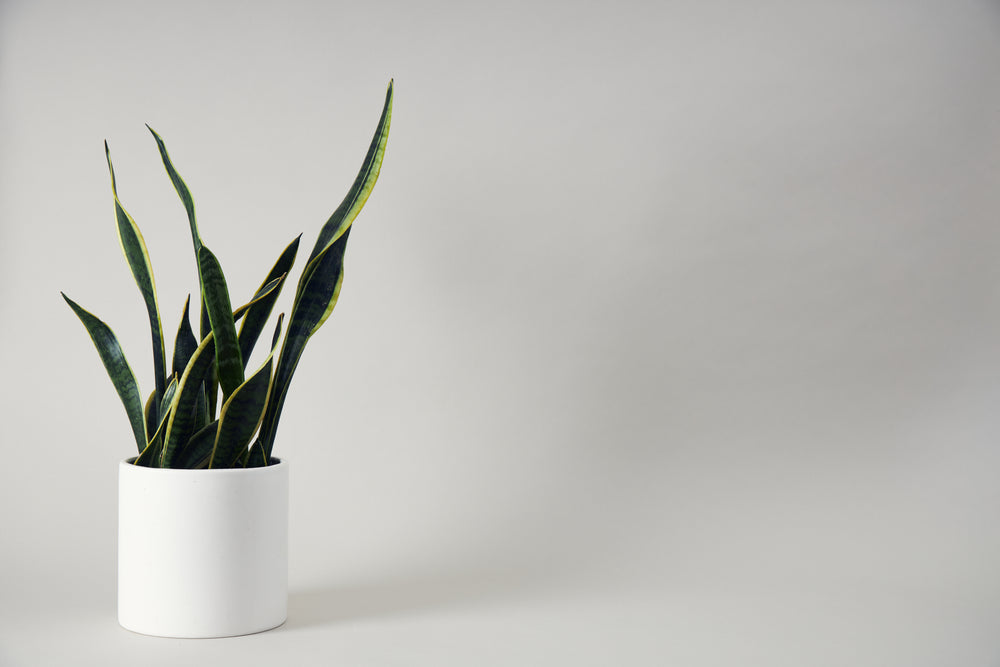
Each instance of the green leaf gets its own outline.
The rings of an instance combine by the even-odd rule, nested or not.
[[[150,393],[144,407],[144,420],[146,433],[150,433],[155,432],[159,422],[159,415],[160,403],[157,402],[157,394],[155,390]]]
[[[159,462],[159,455],[162,450],[163,440],[162,436],[168,420],[170,406],[173,400],[178,384],[176,375],[174,375],[166,389],[161,403],[159,407],[159,414],[162,415],[155,429],[148,428],[147,432],[154,432],[145,448],[135,462],[135,464],[154,468]],[[148,417],[149,404],[147,405],[147,421]]]
[[[199,253],[203,245],[201,239],[197,224],[193,199],[188,188],[174,166],[163,141],[159,134],[147,124],[147,128],[155,139],[162,161],[170,179],[185,208],[189,222],[196,262],[199,273],[199,283],[203,295],[204,287],[201,274]],[[201,313],[200,328],[201,340],[204,340],[211,328],[206,305],[202,295],[201,304]]]
[[[147,441],[145,428],[143,407],[137,383],[134,374],[127,361],[116,336],[106,324],[71,300],[63,293],[63,298],[83,323],[95,346],[106,370],[125,408],[139,452],[143,451]]]
[[[163,416],[161,420],[162,421],[167,417],[170,406],[179,384],[178,379],[180,376],[175,374],[175,375],[171,377],[171,381],[166,388],[160,408],[160,414]]]
[[[195,429],[196,405],[202,386],[214,360],[214,336],[210,333],[201,343],[193,355],[180,380],[170,410],[161,462],[161,467],[174,467],[175,459]]]
[[[174,468],[194,469],[206,467],[212,453],[220,421],[216,420],[194,433],[175,460]]]
[[[271,313],[284,281],[282,280],[281,284],[266,297],[258,298],[255,294],[255,302],[243,321],[239,331],[239,340],[244,369],[248,362],[254,347]],[[283,251],[262,284],[257,294],[261,293],[272,281],[286,276],[293,266],[301,236],[299,236]]]
[[[219,427],[208,468],[230,468],[246,449],[262,418],[270,386],[273,357],[273,350],[262,366],[236,390],[224,404],[220,412]]]
[[[233,466],[256,467],[261,467],[267,465],[267,461],[263,452],[262,444],[259,435],[248,451],[244,451],[241,457],[238,458]],[[282,321],[284,317],[284,313],[279,315],[278,321],[273,334],[271,344],[271,355],[272,357],[280,338]],[[273,389],[273,381],[269,392]]]
[[[194,335],[189,316],[190,294],[186,299],[180,324],[175,339],[173,360],[172,361],[172,370],[175,375],[180,376],[188,364],[191,356],[198,347],[198,341]]]
[[[268,463],[263,452],[263,447],[260,438],[259,436],[251,447],[246,458],[244,465],[245,468],[263,467],[269,464]]]
[[[380,119],[361,168],[347,195],[321,230],[298,284],[287,334],[278,363],[259,438],[259,451],[253,447],[247,465],[266,465],[270,458],[277,426],[290,383],[309,338],[318,330],[330,315],[338,300],[343,280],[343,259],[351,226],[370,195],[378,178],[384,157],[391,121],[394,82],[390,81]]]
[[[304,288],[316,266],[319,255],[346,232],[368,199],[378,178],[384,157],[391,121],[393,97],[393,80],[389,81],[383,108],[380,119],[358,175],[344,199],[322,228],[304,269],[297,288],[296,301]]]
[[[162,432],[158,429],[152,440],[134,461],[134,465],[146,467],[158,467],[160,457],[162,450],[163,441],[161,436]]]
[[[236,331],[228,289],[221,266],[213,253],[204,244],[199,252],[199,261],[203,278],[204,296],[208,309],[212,332],[215,338],[215,349],[219,378],[223,391],[224,401],[244,382],[243,366],[238,336]]]
[[[165,357],[163,335],[156,294],[155,282],[147,249],[142,235],[135,222],[122,206],[117,193],[115,175],[107,143],[105,142],[106,155],[114,197],[118,235],[122,249],[136,283],[139,288],[145,303],[152,335],[154,378],[157,398],[162,397],[166,385]]]
[[[201,240],[196,221],[194,204],[188,188],[176,170],[169,156],[162,138],[147,124],[146,126],[154,137],[164,165],[169,177],[187,212],[196,259],[202,246]]]
[[[195,412],[194,429],[198,430],[204,427],[212,420],[209,414],[207,393],[204,382],[199,389],[199,393],[195,405]]]
[[[338,300],[343,280],[343,258],[351,227],[336,241],[319,255],[315,270],[303,290],[300,298],[294,307],[275,374],[274,384],[262,424],[260,439],[265,461],[269,461],[279,419],[291,380],[308,341],[329,315]]]

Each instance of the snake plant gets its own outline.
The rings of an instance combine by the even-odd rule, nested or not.
[[[282,252],[257,289],[245,304],[233,309],[225,276],[216,255],[201,241],[190,191],[173,165],[162,138],[149,126],[169,177],[187,212],[200,284],[200,331],[197,337],[191,325],[189,296],[174,340],[173,356],[168,360],[151,262],[139,226],[120,203],[109,149],[105,146],[120,244],[144,301],[152,334],[154,389],[143,404],[137,381],[112,328],[62,293],[63,297],[83,323],[124,406],[139,453],[135,465],[170,468],[222,468],[266,466],[270,463],[275,434],[290,382],[308,341],[330,316],[341,291],[345,248],[354,220],[366,202],[379,176],[391,121],[393,85],[390,80],[378,125],[360,170],[347,195],[321,229],[299,279],[284,339],[281,343],[283,313],[279,315],[271,337],[269,353],[260,368],[247,369],[247,362],[264,328],[296,258],[300,237],[295,238]]]

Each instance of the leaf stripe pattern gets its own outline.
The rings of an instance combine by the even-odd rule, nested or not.
[[[139,452],[143,451],[147,442],[142,401],[134,374],[113,331],[102,321],[81,307],[63,293],[63,298],[77,315],[87,330],[96,348],[108,374],[125,408]]]
[[[214,336],[210,333],[201,343],[193,355],[179,382],[178,387],[170,409],[170,415],[165,436],[165,441],[161,459],[161,467],[173,467],[174,460],[195,429],[195,409],[200,390],[214,358]]]
[[[343,280],[343,258],[352,224],[367,200],[378,178],[385,152],[391,121],[394,83],[390,81],[380,119],[362,166],[348,194],[322,229],[299,282],[286,337],[275,374],[274,385],[265,413],[259,441],[263,455],[250,458],[266,465],[270,458],[278,423],[290,382],[309,339],[329,317],[338,299]]]
[[[238,334],[242,359],[245,368],[254,347],[272,311],[284,283],[282,279],[282,283],[265,298],[255,296],[254,304],[248,312],[242,323]],[[301,235],[287,246],[276,262],[258,290],[258,295],[271,281],[287,276],[294,263]]]
[[[199,250],[199,261],[203,278],[205,303],[207,304],[212,330],[215,340],[215,350],[219,379],[225,399],[229,397],[244,380],[242,359],[227,284],[219,261],[206,245]]]
[[[304,269],[297,288],[296,302],[314,270],[317,257],[349,228],[368,199],[379,176],[386,148],[391,121],[393,97],[393,81],[390,79],[381,116],[359,173],[344,199],[322,228]]]
[[[154,367],[154,380],[156,389],[157,401],[162,398],[166,383],[164,340],[150,258],[141,232],[133,219],[122,206],[117,193],[116,180],[108,146],[105,141],[105,148],[115,205],[117,228],[120,244],[136,283],[140,290],[146,307],[151,331]]]

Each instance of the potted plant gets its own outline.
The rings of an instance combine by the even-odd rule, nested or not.
[[[140,230],[119,200],[109,149],[105,143],[120,244],[144,300],[152,334],[154,388],[143,403],[137,382],[115,334],[106,324],[63,294],[91,337],[125,409],[139,454],[119,463],[118,617],[122,627],[145,634],[176,637],[220,637],[263,631],[284,623],[287,611],[287,463],[272,456],[276,430],[290,382],[309,339],[327,320],[339,297],[343,276],[343,259],[352,224],[368,198],[380,173],[391,120],[393,86],[390,80],[378,125],[360,170],[346,197],[321,229],[296,286],[294,300],[282,343],[282,313],[269,337],[270,351],[259,368],[247,368],[247,362],[290,272],[298,250],[299,237],[289,243],[248,301],[234,310],[221,264],[200,238],[192,196],[174,166],[160,136],[152,130],[163,164],[186,210],[197,263],[200,289],[200,336],[191,328],[189,296],[174,340],[173,355],[168,360],[150,259]]]

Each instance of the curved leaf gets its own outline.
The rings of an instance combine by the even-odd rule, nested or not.
[[[381,116],[363,163],[355,180],[344,199],[322,228],[304,269],[297,288],[296,302],[315,268],[317,257],[342,235],[349,228],[369,197],[378,178],[384,157],[391,121],[393,97],[393,81],[390,79]]]
[[[105,141],[106,155],[114,198],[119,241],[133,276],[145,302],[152,335],[154,371],[154,379],[158,400],[163,397],[166,381],[164,341],[156,294],[155,282],[147,249],[142,235],[135,222],[122,206],[117,193],[115,176],[108,146]]]
[[[390,81],[380,119],[359,173],[345,198],[322,228],[298,284],[287,334],[278,363],[259,438],[260,452],[252,451],[247,464],[267,464],[270,458],[277,426],[291,380],[308,340],[322,325],[330,315],[339,297],[343,279],[343,258],[352,224],[367,200],[377,181],[384,157],[391,121],[394,83]]]
[[[162,415],[161,422],[165,421],[167,417],[170,405],[171,405],[179,384],[178,379],[180,376],[176,374],[171,377],[171,381],[166,388],[160,407],[160,414]]]
[[[169,156],[162,138],[147,124],[146,126],[155,139],[162,161],[170,179],[184,206],[188,217],[196,258],[202,246],[196,220],[194,204],[188,188],[176,170]]]
[[[271,313],[284,281],[265,298],[255,299],[255,305],[248,311],[239,331],[239,340],[244,369],[248,362],[254,347]],[[272,281],[286,276],[293,266],[301,236],[301,234],[283,251],[258,290],[258,294]]]
[[[162,424],[161,428],[157,430],[150,442],[135,460],[134,465],[146,467],[158,467],[163,443],[162,436]]]
[[[339,238],[318,256],[315,268],[298,301],[294,306],[275,374],[274,383],[261,428],[260,438],[265,461],[269,460],[278,423],[290,382],[309,339],[327,318],[338,300],[343,279],[343,259],[351,229],[349,228]]]
[[[199,253],[202,247],[202,243],[197,225],[193,199],[187,186],[175,168],[160,135],[147,124],[147,128],[151,133],[157,145],[162,161],[170,179],[185,208],[189,222],[196,262],[199,267],[199,283],[204,292],[199,261]],[[200,331],[202,341],[206,337],[211,328],[206,307],[202,297]]]
[[[62,293],[64,299],[77,315],[87,330],[98,352],[108,374],[125,408],[139,452],[143,451],[147,442],[142,401],[134,374],[127,361],[115,334],[106,324],[81,307]]]
[[[195,432],[184,446],[175,460],[174,468],[194,469],[206,467],[212,452],[220,421],[216,420]]]
[[[202,385],[214,359],[214,336],[210,333],[201,343],[193,355],[180,380],[170,410],[161,461],[161,467],[174,467],[174,461],[180,450],[186,443],[195,429],[196,407]]]
[[[238,322],[256,305],[270,296],[275,290],[280,288],[287,275],[281,275],[260,288],[249,302],[239,307],[233,311],[233,316],[234,322]]]
[[[155,390],[150,393],[144,407],[144,420],[146,433],[150,433],[155,432],[159,423],[160,405],[156,400],[157,394]]]
[[[249,450],[244,450],[241,455],[234,464],[234,467],[242,466],[247,467],[261,467],[267,465],[267,461],[264,453],[260,435],[260,433]],[[284,313],[280,313],[272,338],[271,345],[271,352],[269,356],[269,361],[273,356],[274,352],[280,339],[282,322],[284,318]],[[274,385],[273,380],[269,389],[268,400]],[[268,402],[269,400],[265,404],[265,409]],[[263,415],[261,421],[263,424]]]
[[[190,294],[186,299],[182,316],[175,339],[172,367],[173,373],[180,377],[186,367],[192,355],[198,346],[198,341],[194,335],[189,316]]]
[[[232,468],[234,463],[246,449],[262,418],[270,386],[273,357],[273,351],[261,367],[236,390],[220,410],[219,428],[208,468]]]
[[[203,279],[204,298],[207,305],[213,334],[215,338],[215,351],[220,384],[223,390],[224,399],[229,397],[244,381],[243,366],[239,342],[235,327],[227,284],[221,266],[213,253],[204,244],[199,251],[199,262]]]
[[[153,433],[148,443],[134,463],[141,466],[154,467],[159,463],[159,456],[162,449],[163,441],[162,436],[168,420],[169,410],[178,385],[176,374],[166,389],[158,411],[162,416],[155,429],[150,429]],[[150,406],[147,405],[147,412]]]

